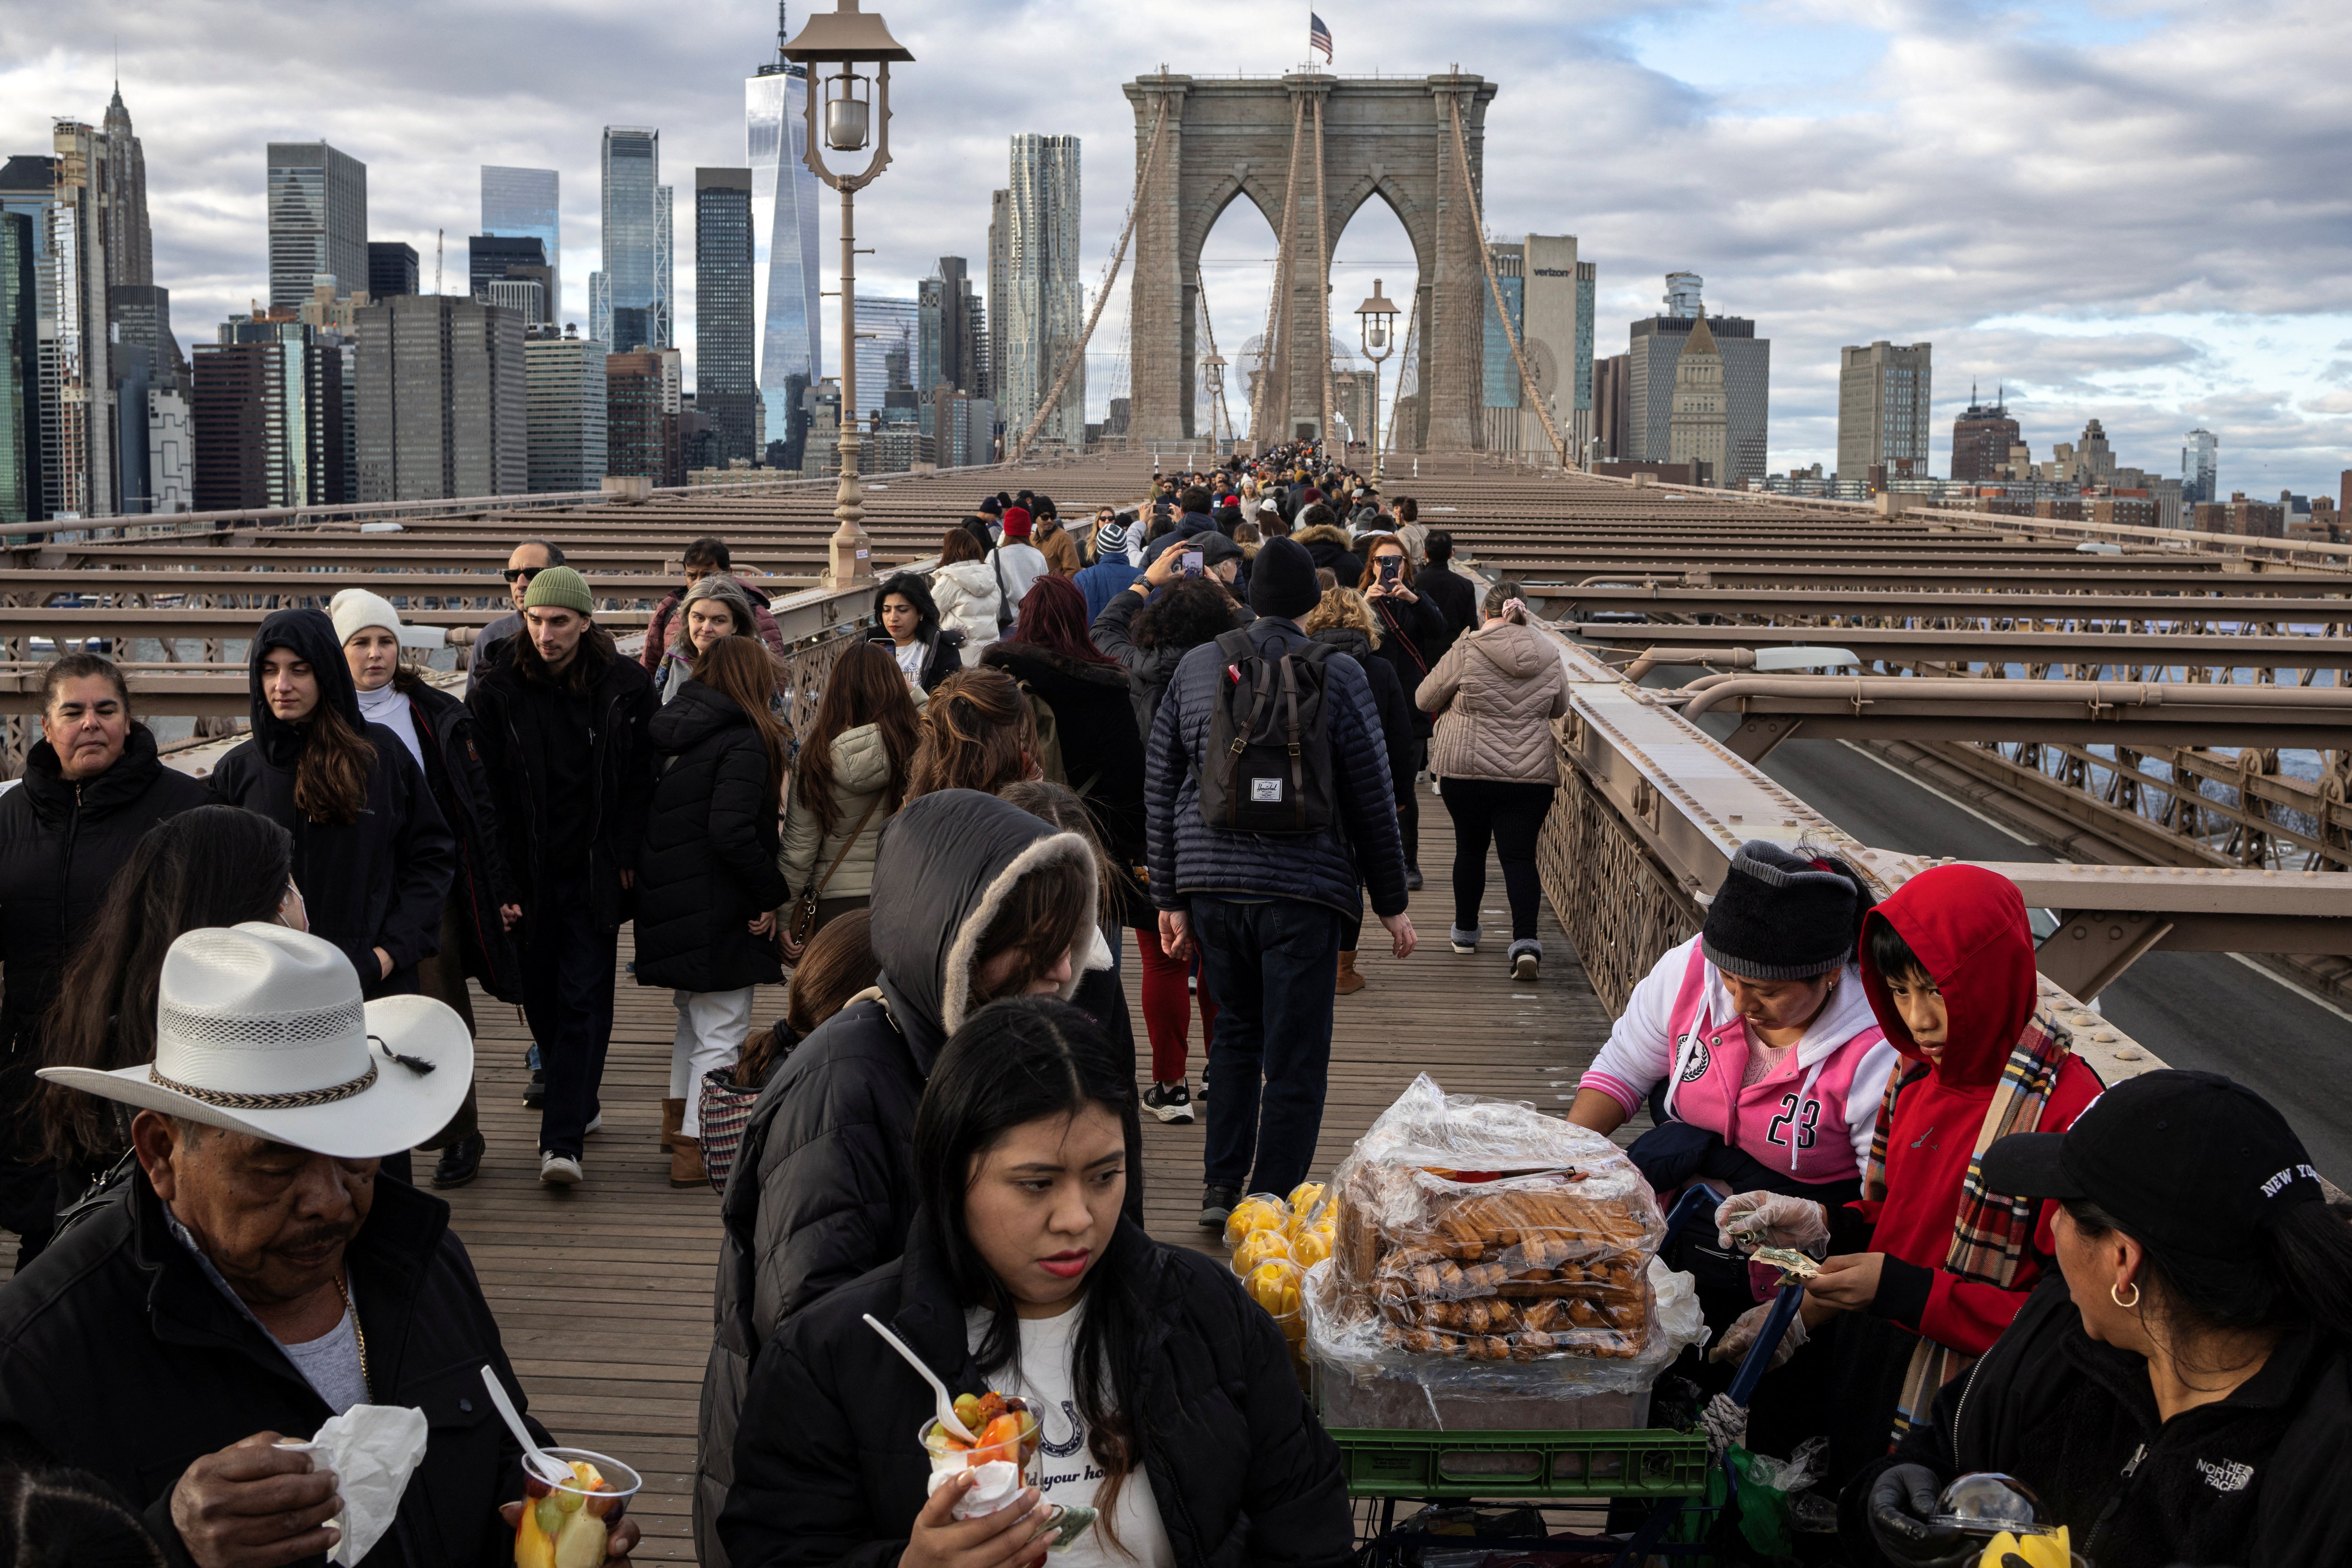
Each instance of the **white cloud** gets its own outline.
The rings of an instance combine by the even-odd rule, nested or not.
[[[1325,11],[1346,72],[1476,70],[1496,79],[1485,177],[1494,233],[1574,232],[1601,271],[1601,352],[1622,351],[1624,320],[1654,309],[1667,269],[1705,273],[1711,305],[1754,317],[1774,342],[1774,466],[1833,454],[1836,347],[1878,338],[1936,342],[1938,419],[1958,407],[1970,377],[2006,384],[2038,450],[2101,417],[2127,463],[2169,469],[2189,425],[2221,432],[2224,484],[2254,491],[2328,487],[2352,460],[2352,423],[2329,367],[2352,321],[2342,148],[2352,142],[2352,12],[2333,0],[2235,0],[2175,12],[2080,0],[2027,10],[1969,0],[1812,0],[1805,4],[1480,0],[1435,7],[1381,0]],[[284,0],[125,0],[68,9],[0,0],[0,153],[43,150],[51,114],[99,119],[109,91],[110,35],[148,159],[159,264],[183,336],[194,337],[264,289],[263,142],[322,136],[369,163],[373,235],[430,249],[440,227],[460,268],[482,162],[558,167],[564,176],[567,314],[582,320],[597,245],[597,131],[607,122],[660,126],[665,178],[679,191],[679,293],[690,302],[692,167],[742,163],[741,78],[771,50],[774,15],[744,0],[656,9],[608,0],[295,5]],[[1117,8],[1065,0],[926,7],[873,0],[919,58],[895,75],[894,167],[860,199],[861,291],[905,296],[942,252],[983,260],[989,191],[1003,181],[1008,132],[1065,131],[1086,138],[1087,277],[1109,258],[1132,179],[1133,120],[1118,84],[1147,69],[1280,72],[1304,53],[1303,17],[1244,0],[1159,0]],[[1214,269],[1219,341],[1263,327],[1267,269],[1225,264]],[[1097,409],[1122,372],[1123,300],[1111,303],[1088,370]],[[1270,255],[1257,218],[1226,219],[1211,243],[1212,258]],[[1393,224],[1380,213],[1350,228],[1339,256],[1396,250]],[[1351,269],[1334,282],[1343,311],[1360,287]]]

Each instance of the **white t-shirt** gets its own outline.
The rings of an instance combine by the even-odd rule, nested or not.
[[[1071,1363],[1084,1311],[1083,1299],[1076,1308],[1050,1320],[1020,1320],[1019,1375],[1008,1368],[992,1369],[992,1386],[1007,1394],[1019,1394],[1041,1413],[1042,1444],[1037,1464],[1040,1489],[1048,1504],[1092,1507],[1105,1476],[1087,1448],[1086,1429],[1074,1399]],[[1058,1568],[1174,1568],[1175,1559],[1147,1475],[1139,1469],[1129,1476],[1119,1490],[1115,1523],[1119,1547],[1112,1547],[1099,1521],[1053,1560]],[[967,1346],[977,1354],[993,1318],[985,1308],[967,1311]]]
[[[922,639],[919,637],[903,646],[893,645],[893,653],[904,675],[911,684],[919,685],[928,647]]]

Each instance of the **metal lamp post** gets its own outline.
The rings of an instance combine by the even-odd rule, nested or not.
[[[1200,368],[1205,388],[1209,393],[1209,433],[1212,453],[1217,450],[1216,416],[1223,403],[1223,388],[1227,362],[1213,349],[1201,362]]]
[[[1381,279],[1376,279],[1373,292],[1358,309],[1363,356],[1371,363],[1376,378],[1370,421],[1374,466],[1372,479],[1376,487],[1382,477],[1381,451],[1378,421],[1382,363],[1394,353],[1393,325],[1399,309],[1385,298]]]
[[[857,0],[839,0],[836,11],[814,15],[781,51],[789,60],[812,67],[838,66],[831,77],[812,68],[808,81],[804,161],[814,176],[841,194],[841,416],[837,423],[840,471],[835,514],[839,526],[829,542],[826,586],[837,589],[872,580],[869,537],[864,529],[858,462],[862,443],[856,416],[854,193],[879,175],[888,163],[888,67],[891,62],[910,62],[914,56],[892,37],[880,16],[860,13]],[[862,151],[871,142],[876,150],[862,173],[836,174],[825,164],[824,149],[845,153]],[[859,65],[877,68],[871,79],[856,69]]]

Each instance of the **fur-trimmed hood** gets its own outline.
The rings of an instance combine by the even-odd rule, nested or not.
[[[1317,542],[1335,544],[1344,549],[1351,548],[1351,538],[1346,530],[1332,524],[1316,524],[1295,531],[1289,536],[1303,546],[1309,546]]]
[[[880,984],[893,1020],[907,1039],[925,1076],[945,1041],[973,1011],[972,989],[979,943],[1013,887],[1030,871],[1060,859],[1083,867],[1087,900],[1084,927],[1095,925],[1097,877],[1091,850],[1080,835],[1065,832],[992,795],[968,790],[948,790],[919,797],[895,813],[882,832],[876,860],[871,904],[871,942],[881,970]],[[1074,995],[1082,971],[1076,965],[1063,998]]]

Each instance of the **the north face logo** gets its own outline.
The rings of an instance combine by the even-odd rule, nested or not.
[[[2216,1462],[2200,1458],[2195,1461],[2195,1468],[2215,1490],[2226,1493],[2242,1491],[2251,1483],[2254,1474],[2253,1467],[2242,1462],[2226,1460]]]

